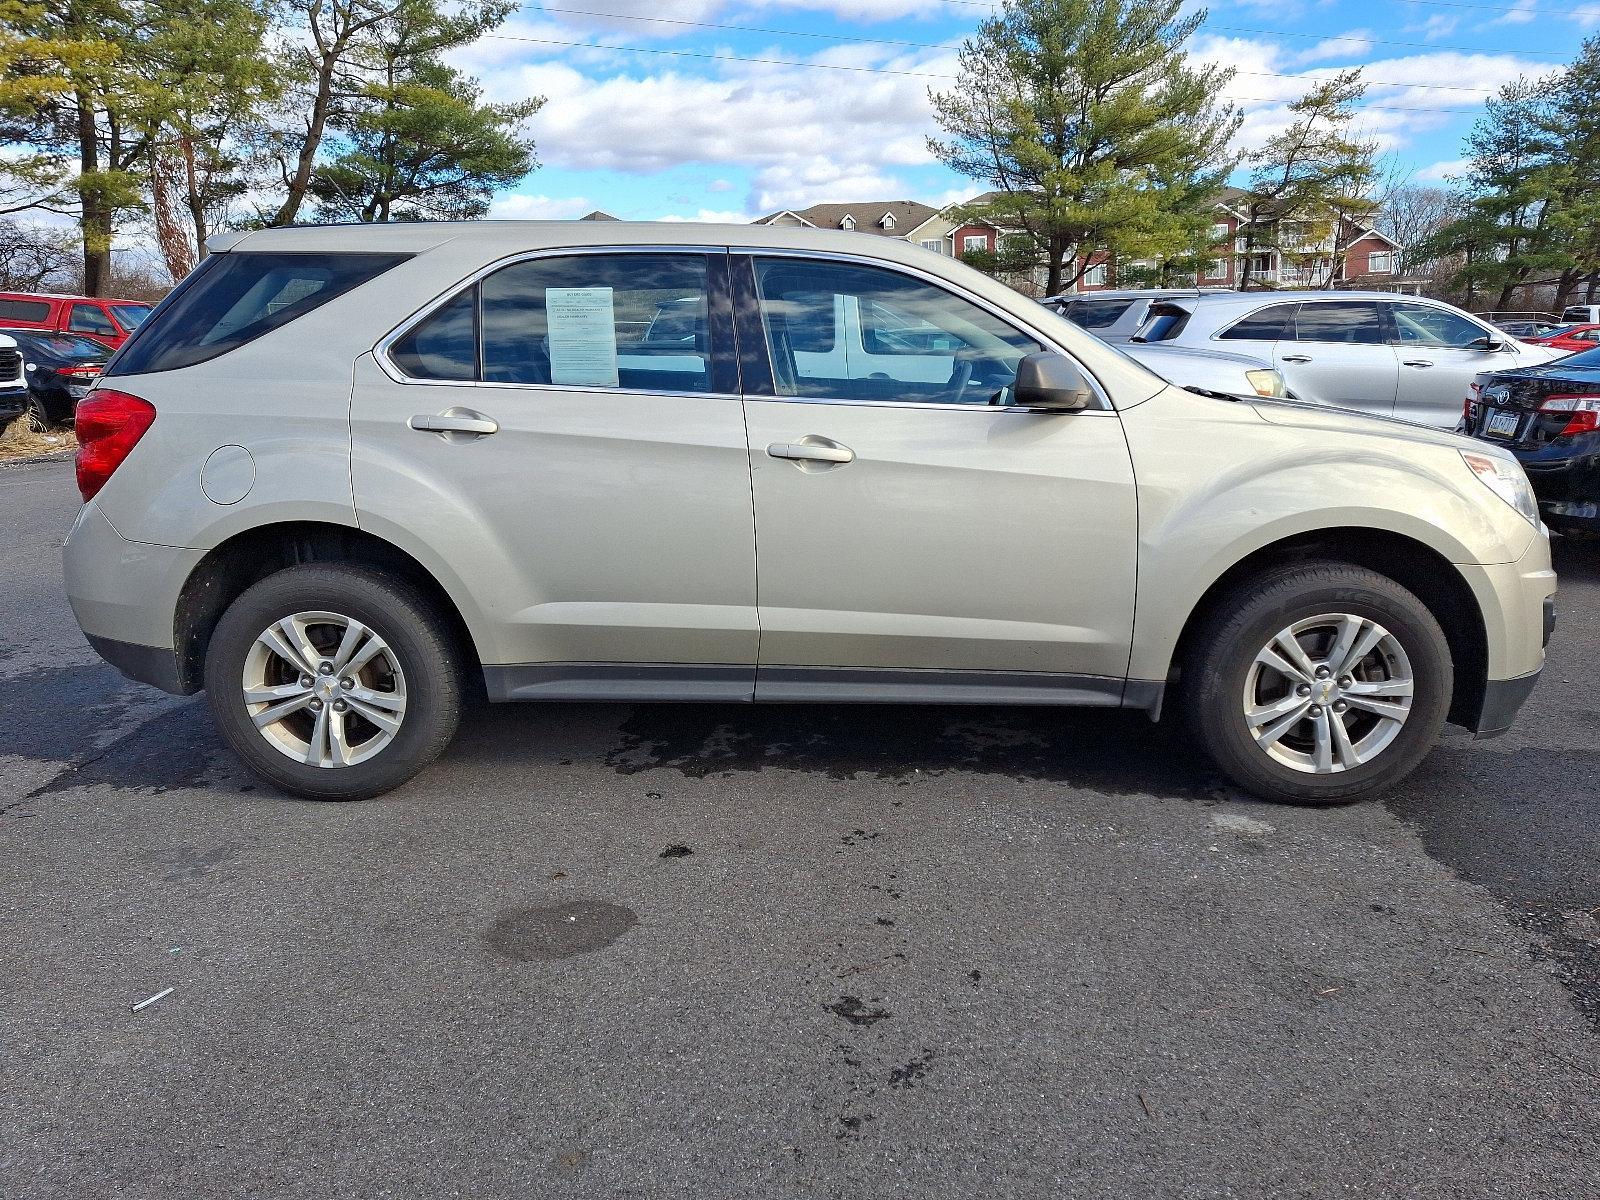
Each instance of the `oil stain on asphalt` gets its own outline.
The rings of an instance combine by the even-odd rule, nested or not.
[[[522,962],[559,960],[597,951],[610,945],[638,924],[637,913],[623,906],[593,900],[579,900],[551,906],[509,909],[502,912],[484,935],[486,946],[501,956]]]

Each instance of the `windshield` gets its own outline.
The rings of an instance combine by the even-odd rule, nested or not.
[[[152,310],[152,306],[147,304],[118,304],[114,306],[117,319],[124,328],[130,331],[137,329],[141,326]]]

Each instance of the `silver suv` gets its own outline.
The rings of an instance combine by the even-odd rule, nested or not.
[[[1278,368],[1290,393],[1301,400],[1451,429],[1459,423],[1472,378],[1481,373],[1535,365],[1559,356],[1561,352],[1525,343],[1443,302],[1384,293],[1335,291],[1294,293],[1224,293],[1168,300],[1153,305],[1134,342],[1229,350],[1261,359]]]
[[[423,224],[285,229],[229,236],[121,350],[78,410],[81,511],[64,550],[68,594],[91,644],[128,675],[180,694],[205,689],[222,736],[253,770],[286,791],[323,799],[373,796],[405,782],[445,748],[474,682],[493,700],[880,702],[1090,705],[1185,713],[1199,742],[1240,785],[1271,799],[1336,803],[1394,782],[1424,758],[1447,718],[1484,735],[1504,730],[1539,675],[1554,583],[1546,536],[1520,466],[1503,450],[1447,434],[1275,401],[1226,400],[1182,391],[1005,286],[906,244],[825,230],[574,223]]]

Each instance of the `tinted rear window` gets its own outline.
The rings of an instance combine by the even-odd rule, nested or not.
[[[1189,321],[1191,314],[1186,310],[1175,305],[1165,305],[1159,304],[1152,306],[1150,314],[1145,324],[1141,328],[1137,339],[1147,343],[1158,342],[1177,338]]]
[[[1116,300],[1114,301],[1092,301],[1074,302],[1067,305],[1062,314],[1068,319],[1083,328],[1092,330],[1108,328],[1116,323],[1117,319],[1133,304],[1132,300]]]
[[[137,329],[142,325],[151,312],[151,306],[143,304],[118,304],[113,306],[113,312],[118,322],[126,329],[130,331]]]
[[[160,316],[141,329],[114,360],[107,375],[130,375],[177,369],[214,359],[294,320],[404,261],[408,255],[363,253],[350,254],[233,252],[209,258],[160,308]]]
[[[479,375],[478,352],[477,291],[475,287],[467,290],[429,316],[395,343],[388,354],[392,362],[409,376],[421,379],[467,381],[476,380]]]
[[[46,321],[50,314],[50,305],[46,302],[19,300],[0,300],[0,320],[35,321]]]
[[[1276,341],[1283,337],[1296,308],[1296,304],[1280,304],[1266,307],[1242,319],[1217,336],[1223,340],[1249,340]]]

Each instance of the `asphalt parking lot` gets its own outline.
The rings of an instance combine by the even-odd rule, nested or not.
[[[402,792],[357,805],[319,805],[279,798],[240,773],[220,746],[201,699],[177,700],[125,682],[83,642],[61,593],[58,546],[78,506],[69,463],[0,466],[0,1195],[45,1196],[989,1197],[1600,1196],[1600,545],[1559,546],[1561,618],[1545,679],[1511,736],[1480,744],[1455,733],[1389,802],[1325,811],[1267,807],[1230,792],[1173,731],[1128,714],[1033,710],[551,706],[474,709],[447,758]]]

